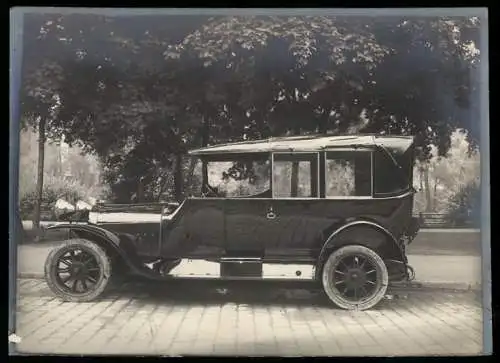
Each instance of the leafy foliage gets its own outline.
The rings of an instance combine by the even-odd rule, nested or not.
[[[478,151],[470,149],[467,132],[459,129],[452,133],[451,138],[450,147],[446,155],[440,156],[436,146],[430,144],[430,158],[426,161],[421,161],[416,163],[414,174],[415,183],[420,191],[415,198],[415,205],[416,211],[430,211],[438,213],[446,213],[454,196],[459,194],[467,185],[478,184],[480,173],[480,155]],[[427,184],[424,180],[427,174]],[[431,205],[427,205],[430,201]]]
[[[477,183],[471,183],[459,189],[461,190],[451,198],[447,213],[447,219],[456,223],[462,223],[465,221],[471,220],[478,224],[480,217],[480,185]]]
[[[379,67],[364,96],[368,98],[367,117],[370,121],[366,131],[382,131],[388,133],[408,133],[416,135],[418,145],[422,147],[419,158],[427,159],[430,155],[430,144],[435,145],[440,155],[444,155],[449,150],[451,133],[457,128],[464,128],[474,131],[473,122],[480,118],[473,111],[477,111],[477,105],[472,104],[476,99],[470,95],[477,92],[478,79],[476,70],[479,62],[479,53],[473,46],[479,42],[479,30],[476,23],[467,18],[446,18],[416,19],[409,18],[401,21],[384,21],[379,23],[375,31],[378,35],[378,39],[389,46],[392,52]],[[476,135],[469,133],[473,140]]]
[[[100,184],[100,166],[98,161],[90,155],[82,155],[78,148],[71,148],[65,151],[59,143],[46,143],[46,156],[44,166],[44,187],[42,193],[42,202],[46,209],[50,209],[60,197],[74,204],[78,199],[87,200],[91,197],[100,199],[107,190]],[[36,171],[37,161],[36,135],[30,127],[22,131],[20,139],[20,168],[19,189],[20,211],[22,217],[30,216],[35,206],[37,194],[35,190]]]
[[[84,187],[76,181],[68,182],[60,179],[51,178],[45,182],[42,194],[42,202],[45,207],[43,211],[52,211],[55,204],[58,199],[62,198],[75,205],[77,201],[86,197],[87,193]],[[25,218],[29,217],[35,206],[37,195],[33,189],[22,194],[20,200],[20,208],[21,216]]]
[[[87,152],[96,152],[105,167],[105,176],[118,202],[135,199],[157,200],[165,196],[181,198],[183,184],[193,172],[193,163],[177,161],[188,148],[215,143],[290,134],[371,132],[378,133],[416,134],[421,160],[431,159],[431,144],[436,145],[439,155],[445,155],[450,145],[450,136],[457,127],[468,128],[470,141],[477,140],[477,129],[472,121],[479,119],[478,76],[479,54],[473,45],[479,43],[479,26],[476,18],[282,17],[166,17],[158,16],[108,17],[93,15],[44,15],[30,15],[25,35],[25,48],[23,112],[35,127],[40,117],[48,117],[48,128],[55,139],[63,134],[68,142],[81,144]],[[235,165],[228,175],[252,177],[242,165]]]

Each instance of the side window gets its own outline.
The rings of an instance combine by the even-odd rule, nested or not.
[[[332,152],[326,152],[325,158],[325,194],[326,198],[338,197],[361,196],[372,196],[372,163],[371,161],[372,155],[370,151],[334,151]]]
[[[319,159],[317,153],[299,153],[295,154],[281,153],[273,154],[273,198],[314,198],[318,197],[318,165]]]

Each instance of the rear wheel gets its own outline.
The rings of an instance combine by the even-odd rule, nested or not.
[[[388,273],[386,265],[380,256],[372,250],[366,247],[358,245],[349,245],[341,248],[335,251],[330,255],[325,264],[323,269],[322,278],[323,287],[330,300],[340,308],[350,310],[364,310],[372,308],[382,300],[387,290],[388,284]]]
[[[72,239],[67,241],[60,247],[51,251],[48,256],[45,263],[45,278],[48,285],[55,295],[65,301],[78,302],[86,302],[94,300],[103,294],[106,290],[108,286],[112,270],[112,264],[110,258],[102,248],[93,242],[85,239]]]

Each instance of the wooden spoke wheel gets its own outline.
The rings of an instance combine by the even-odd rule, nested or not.
[[[62,246],[52,250],[47,259],[45,265],[45,275],[46,281],[50,289],[60,298],[66,301],[83,302],[91,301],[97,298],[105,291],[108,286],[111,273],[111,262],[105,251],[99,246],[93,242],[83,239],[73,239],[65,242]]]
[[[356,245],[349,245],[341,248],[333,252],[329,257],[324,265],[322,279],[324,289],[331,301],[341,308],[351,310],[365,310],[371,308],[380,302],[386,293],[388,285],[388,273],[386,265],[380,256],[375,252],[367,247]]]

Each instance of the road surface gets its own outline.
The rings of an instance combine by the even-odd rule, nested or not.
[[[311,296],[306,292],[292,291],[282,295],[277,289],[232,291],[227,295],[192,287],[169,289],[163,285],[159,287],[154,283],[125,288],[93,303],[64,303],[54,297],[42,280],[20,279],[16,334],[21,338],[16,350],[25,353],[91,354],[220,355],[325,356],[373,356],[474,355],[482,353],[482,313],[479,295],[474,292],[432,292],[414,291],[400,297],[382,301],[376,308],[368,311],[355,312],[336,309],[321,295]]]

